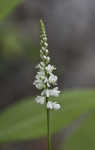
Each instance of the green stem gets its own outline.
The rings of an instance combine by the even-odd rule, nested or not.
[[[48,142],[48,150],[51,150],[51,141],[50,128],[50,111],[51,110],[47,109],[47,130]],[[48,100],[47,101],[48,103]]]

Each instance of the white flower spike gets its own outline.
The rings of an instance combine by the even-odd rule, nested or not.
[[[46,108],[52,110],[59,110],[61,108],[60,104],[48,100],[49,97],[58,97],[60,93],[60,90],[59,92],[58,87],[53,87],[57,85],[57,82],[58,78],[55,74],[54,76],[54,71],[57,69],[52,65],[50,63],[50,57],[48,55],[49,53],[48,48],[47,37],[44,24],[42,20],[40,22],[40,44],[41,48],[40,51],[40,55],[41,61],[36,67],[38,70],[37,75],[36,75],[34,83],[33,83],[38,90],[41,90],[41,96],[37,96],[35,99],[36,102],[42,104],[46,103]]]

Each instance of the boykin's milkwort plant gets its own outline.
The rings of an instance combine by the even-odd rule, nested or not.
[[[44,24],[42,20],[40,20],[40,44],[41,48],[40,51],[40,55],[41,61],[36,67],[38,70],[37,74],[35,78],[34,84],[37,89],[40,90],[41,90],[41,95],[36,97],[35,100],[36,102],[40,104],[44,104],[46,105],[47,113],[47,122],[48,138],[48,150],[51,150],[50,142],[51,144],[50,137],[50,126],[49,128],[50,124],[49,125],[50,118],[50,110],[59,110],[61,108],[60,104],[59,104],[55,101],[51,101],[50,102],[49,97],[58,97],[60,93],[59,89],[58,91],[57,82],[58,78],[55,74],[54,76],[54,71],[57,69],[52,65],[50,63],[50,57],[48,55],[49,51],[48,50],[48,46],[47,37]]]

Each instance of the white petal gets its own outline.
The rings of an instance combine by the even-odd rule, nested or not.
[[[53,109],[58,110],[61,108],[60,104],[57,104],[55,101],[53,104]]]
[[[60,90],[59,92],[58,87],[56,87],[50,91],[50,95],[56,97],[58,97],[60,93]]]
[[[54,85],[55,85],[58,79],[58,77],[52,74],[51,74],[49,78],[49,83],[53,84]]]
[[[41,95],[46,97],[50,97],[50,90],[48,89],[46,89],[42,91]]]
[[[48,100],[47,107],[49,109],[53,109],[53,103],[49,101]]]
[[[42,104],[46,103],[45,102],[45,97],[39,96],[38,95],[35,99],[36,102]]]

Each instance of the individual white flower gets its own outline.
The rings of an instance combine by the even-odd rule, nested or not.
[[[48,58],[44,55],[43,58],[46,59]]]
[[[47,87],[50,88],[51,86],[49,82],[47,82]]]
[[[44,83],[48,83],[48,79],[47,76],[44,80]]]
[[[44,62],[40,62],[41,66],[45,67],[45,63]]]
[[[41,94],[41,95],[46,97],[49,98],[50,96],[50,90],[48,89],[44,89]]]
[[[44,37],[43,40],[46,41],[47,41],[47,37]]]
[[[41,69],[41,65],[39,64],[34,68],[39,69]]]
[[[48,43],[45,42],[44,44],[47,48],[48,47]]]
[[[54,106],[52,106],[54,110],[59,110],[61,108],[60,104],[59,104],[55,102],[54,101],[52,105]]]
[[[47,68],[45,68],[47,72],[47,73],[51,73],[55,70],[57,69],[52,65],[48,64],[49,65],[45,67]]]
[[[56,87],[51,90],[50,91],[50,96],[58,97],[60,93],[60,90],[59,92],[58,87]]]
[[[46,84],[46,87],[50,88],[51,86],[47,77],[44,79],[44,83]]]
[[[43,71],[44,70],[44,66],[40,64],[39,64],[35,67],[38,69],[42,70]]]
[[[36,102],[42,104],[46,103],[45,102],[45,97],[39,96],[38,95],[35,99]]]
[[[48,109],[55,110],[59,110],[61,108],[60,104],[59,104],[55,102],[48,101],[46,106]]]
[[[48,49],[45,50],[46,54],[48,54]]]
[[[46,86],[45,85],[44,81],[46,77],[45,76],[45,72],[43,71],[39,71],[41,72],[38,72],[35,78],[35,80],[33,84],[34,84],[36,88],[41,90],[42,89]]]
[[[49,55],[46,59],[46,60],[47,65],[50,61],[50,59]]]
[[[41,39],[40,44],[43,44],[45,42],[42,40]]]
[[[46,107],[48,108],[46,109],[51,109],[52,111],[53,107],[53,103],[50,101],[48,101]]]
[[[43,52],[44,51],[40,50],[40,55],[42,59],[43,56]]]
[[[51,96],[58,97],[60,93],[60,90],[59,92],[58,87],[56,87],[52,89],[44,89],[41,94],[43,96],[50,97]]]
[[[40,80],[35,80],[33,84],[34,84],[37,89],[42,90],[45,86],[44,82]]]
[[[40,71],[43,71],[45,67],[45,63],[44,62],[40,62],[36,67],[36,69],[40,69]]]
[[[42,51],[46,51],[46,48],[42,46],[41,50],[42,48]]]
[[[53,84],[54,85],[55,85],[58,79],[58,77],[56,75],[52,74],[51,74],[49,78],[49,83]]]
[[[38,72],[35,78],[37,79],[35,80],[44,80],[46,78],[45,73],[42,69],[40,72]]]

